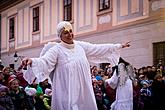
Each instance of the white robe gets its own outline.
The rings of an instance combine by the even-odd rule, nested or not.
[[[128,77],[123,85],[120,86],[119,82],[119,78],[116,74],[116,70],[111,78],[106,80],[107,84],[108,82],[110,86],[114,89],[116,88],[116,98],[114,102],[113,102],[111,106],[111,110],[133,110],[133,91],[132,80]]]
[[[92,44],[84,42],[76,41],[74,41],[74,45],[75,44],[73,49],[69,49],[65,47],[60,43],[51,48],[45,55],[39,58],[32,58],[32,68],[33,72],[37,78],[43,78],[49,76],[50,72],[55,68],[53,81],[52,90],[53,88],[52,97],[51,109],[54,110],[97,110],[97,108],[94,94],[92,86],[90,68],[89,62],[98,63],[110,63],[115,66],[118,62],[120,56],[118,52],[118,51],[121,47],[121,44]]]

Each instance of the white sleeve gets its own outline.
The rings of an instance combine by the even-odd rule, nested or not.
[[[119,58],[120,56],[119,51],[122,47],[122,45],[120,44],[93,44],[85,42],[79,42],[79,43],[85,51],[86,54],[89,62],[94,63],[112,63],[110,64],[114,66],[118,64]]]
[[[109,84],[112,89],[115,89],[118,85],[118,81],[119,79],[117,75],[116,76],[116,71],[114,71],[114,72],[111,78],[110,78],[104,81]]]
[[[37,82],[41,82],[45,80],[45,79],[49,77],[49,75],[51,72],[55,67],[57,60],[58,51],[57,53],[56,50],[58,48],[54,47],[52,48],[47,52],[46,53],[44,56],[37,58],[31,58],[32,60],[32,66],[29,68],[28,68],[26,73],[25,74],[28,72],[28,74],[32,75],[31,76],[31,79],[30,78],[26,77],[25,80],[28,79],[30,79],[28,82],[32,82],[30,81],[36,77],[37,78]]]

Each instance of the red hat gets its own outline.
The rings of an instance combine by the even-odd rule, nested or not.
[[[12,75],[8,78],[8,83],[9,85],[12,81],[16,80],[16,77]]]

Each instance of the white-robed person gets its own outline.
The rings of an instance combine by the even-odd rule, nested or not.
[[[113,102],[111,106],[111,110],[133,110],[133,86],[132,84],[136,81],[135,78],[135,74],[133,66],[131,65],[127,62],[121,58],[119,60],[118,66],[116,66],[112,77],[111,78],[106,80],[106,84],[107,83],[112,87],[110,88],[116,89],[116,98],[114,102]]]
[[[97,107],[93,90],[92,85],[91,79],[90,66],[89,62],[99,63],[106,62],[116,65],[119,59],[119,49],[123,48],[128,47],[130,46],[129,42],[127,42],[123,44],[93,44],[86,42],[73,40],[74,36],[72,26],[69,22],[65,21],[61,21],[57,26],[57,34],[61,41],[62,42],[58,43],[47,51],[42,57],[36,58],[26,58],[22,60],[22,65],[25,66],[30,65],[34,74],[35,77],[37,78],[41,76],[49,76],[46,74],[48,74],[54,69],[55,69],[53,78],[52,91],[52,98],[51,109],[54,110],[97,110]]]

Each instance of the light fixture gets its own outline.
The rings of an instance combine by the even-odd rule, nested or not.
[[[14,57],[14,62],[17,62],[18,58],[17,52],[15,52]]]

